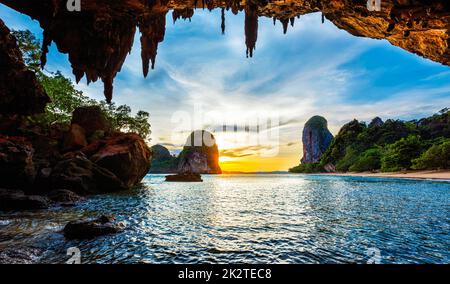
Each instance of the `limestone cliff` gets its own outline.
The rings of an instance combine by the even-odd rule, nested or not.
[[[304,126],[302,139],[303,145],[303,156],[301,160],[301,164],[308,163],[314,163],[320,161],[320,159],[332,142],[333,136],[328,129],[327,124],[327,120],[320,116],[314,116],[308,120]]]
[[[221,174],[221,169],[219,165],[219,153],[215,138],[211,133],[204,130],[192,132],[190,136],[189,136],[183,149],[179,156],[178,173],[216,174]]]

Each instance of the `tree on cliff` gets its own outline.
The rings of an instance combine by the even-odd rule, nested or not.
[[[131,108],[126,105],[117,106],[113,103],[109,104],[104,101],[99,102],[86,96],[81,91],[76,90],[72,81],[64,76],[59,71],[55,72],[43,72],[40,67],[41,65],[41,56],[40,41],[28,30],[23,31],[13,31],[12,33],[17,39],[19,48],[23,55],[24,61],[28,68],[35,73],[39,81],[51,99],[51,103],[47,104],[45,113],[41,115],[36,115],[29,118],[30,122],[47,127],[53,124],[69,125],[74,110],[80,107],[93,106],[99,106],[105,115],[111,123],[113,130],[136,133],[145,139],[149,139],[150,132],[149,113],[144,111],[138,111],[133,117],[131,114]]]

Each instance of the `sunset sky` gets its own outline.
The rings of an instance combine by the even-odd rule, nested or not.
[[[163,144],[174,153],[178,153],[191,130],[202,129],[214,131],[221,154],[221,168],[227,171],[266,171],[285,170],[298,164],[301,157],[301,131],[306,120],[313,115],[321,115],[328,119],[330,131],[335,135],[343,124],[354,118],[369,122],[373,117],[410,119],[424,117],[450,106],[450,68],[409,53],[384,41],[353,37],[327,21],[322,25],[320,14],[303,15],[283,36],[281,24],[273,25],[272,19],[260,18],[258,40],[253,58],[245,58],[244,20],[243,13],[235,16],[227,12],[225,36],[220,33],[220,10],[210,12],[197,9],[191,22],[181,20],[173,24],[171,14],[167,15],[167,27],[165,41],[159,46],[155,70],[151,71],[147,79],[142,76],[139,35],[136,35],[133,50],[115,81],[113,101],[117,104],[129,104],[134,111],[143,110],[150,112],[152,128],[152,144]],[[29,29],[42,38],[42,31],[37,23],[28,17],[17,13],[0,4],[0,17],[11,29]],[[74,80],[66,54],[58,54],[54,43],[51,48],[46,69],[50,71],[60,70],[64,74]],[[103,100],[103,84],[99,82],[87,86],[83,80],[77,87],[90,97]],[[256,125],[268,120],[272,121],[264,131],[255,131]],[[221,132],[224,124],[228,126],[238,125],[238,132]],[[250,125],[250,132],[244,129],[245,125]]]

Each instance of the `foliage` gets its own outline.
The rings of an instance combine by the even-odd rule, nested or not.
[[[289,168],[289,172],[294,173],[316,173],[323,172],[324,170],[320,163],[304,163],[290,169]]]
[[[380,169],[381,165],[381,159],[383,154],[382,149],[381,147],[375,147],[367,150],[362,153],[353,164],[349,167],[349,171],[356,172],[371,171],[375,170]]]
[[[398,171],[404,169],[410,169],[412,164],[411,160],[416,158],[422,153],[423,143],[420,137],[416,135],[411,135],[406,138],[403,138],[387,147],[386,151],[381,160],[381,170],[385,172],[389,172]]]
[[[330,146],[325,152],[320,161],[321,166],[331,163],[335,165],[337,171],[371,171],[375,170],[392,171],[397,171],[403,169],[410,169],[413,163],[412,160],[416,158],[424,151],[436,144],[442,143],[442,139],[446,138],[450,138],[450,110],[447,108],[432,116],[419,120],[408,121],[394,120],[390,119],[383,123],[371,123],[367,127],[365,123],[354,120],[344,125],[332,142]],[[417,160],[414,165],[415,168],[443,168],[444,161],[437,164],[427,160],[433,154],[430,152],[428,158],[424,157],[424,160]],[[431,151],[437,151],[436,147]]]
[[[346,156],[347,152],[349,146],[356,146],[357,138],[366,128],[366,125],[356,120],[353,120],[342,127],[337,136],[333,140],[330,146],[324,154],[321,160],[321,164],[324,165],[330,163],[336,164],[340,160]]]
[[[44,72],[40,69],[40,63],[41,53],[39,40],[29,31],[12,31],[13,35],[17,38],[19,47],[22,52],[26,65],[30,70],[34,71],[39,81],[50,98],[52,103],[47,104],[45,113],[28,118],[31,123],[38,124],[47,128],[51,125],[56,124],[69,125],[74,110],[79,107],[98,105],[111,123],[113,131],[133,132],[141,135],[144,139],[148,139],[151,132],[149,122],[149,112],[139,111],[133,117],[131,108],[126,105],[117,106],[113,103],[109,104],[104,101],[99,102],[86,96],[80,91],[75,89],[73,82],[64,76],[58,70],[56,73]]]
[[[12,31],[12,34],[16,37],[19,49],[21,50],[23,57],[25,63],[28,68],[36,73],[40,72],[40,65],[41,53],[40,44],[34,35],[28,29],[23,31]]]
[[[412,169],[450,169],[450,139],[444,139],[439,142],[433,145],[418,158],[412,161],[413,164]]]

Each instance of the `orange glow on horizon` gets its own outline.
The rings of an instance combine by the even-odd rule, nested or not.
[[[227,172],[258,172],[281,171],[286,171],[293,166],[298,165],[300,159],[296,156],[283,156],[269,157],[251,156],[240,158],[220,157],[219,162],[222,171]]]

